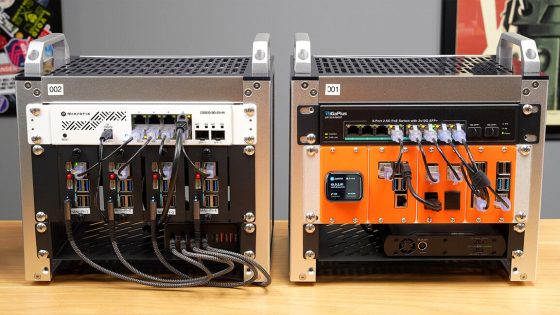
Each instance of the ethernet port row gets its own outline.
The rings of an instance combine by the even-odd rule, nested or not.
[[[345,126],[346,130],[345,131],[345,137],[349,138],[360,137],[368,138],[373,137],[377,137],[382,138],[389,136],[389,126],[385,125],[381,125],[361,123],[347,123]]]

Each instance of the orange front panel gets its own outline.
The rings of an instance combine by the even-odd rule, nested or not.
[[[514,206],[513,202],[514,196],[516,147],[513,145],[506,146],[496,145],[485,145],[477,146],[473,145],[470,147],[476,162],[487,162],[487,175],[491,182],[494,189],[496,189],[496,176],[497,162],[502,162],[507,161],[511,162],[510,190],[511,211],[503,211],[494,205],[495,197],[490,191],[490,202],[487,212],[482,212],[477,210],[471,206],[471,195],[470,190],[467,200],[467,211],[466,218],[468,223],[509,223],[513,222],[513,218]]]
[[[369,205],[368,218],[371,223],[414,223],[416,219],[416,200],[411,196],[409,192],[405,193],[407,200],[406,206],[396,207],[396,197],[393,188],[393,181],[377,177],[380,163],[397,161],[399,153],[399,146],[370,146],[370,200]],[[416,178],[414,175],[417,171],[417,154],[414,146],[404,146],[409,150],[403,154],[402,162],[407,162],[410,166],[413,176],[412,183],[416,186]]]
[[[454,174],[448,179],[447,172],[448,168],[446,162],[438,151],[435,146],[424,145],[424,149],[427,159],[429,165],[437,164],[437,168],[439,172],[439,183],[433,183],[428,179],[426,169],[423,163],[421,155],[418,149],[418,185],[417,192],[421,197],[426,198],[426,193],[437,193],[438,198],[442,205],[442,210],[438,211],[431,210],[420,202],[418,204],[418,223],[462,223],[465,219],[467,192],[467,186],[464,179],[456,184],[452,181]],[[460,160],[449,145],[441,145],[440,147],[452,165],[460,165]],[[459,152],[466,157],[466,152],[459,147]],[[458,171],[458,175],[462,177],[461,171]],[[458,203],[455,199],[459,199]]]
[[[321,172],[321,177],[319,178],[321,190],[321,210],[320,217],[322,223],[334,223],[338,224],[351,223],[365,223],[367,220],[367,211],[369,191],[368,156],[368,148],[365,146],[336,146],[330,147],[326,146],[321,148],[320,156],[321,158],[320,166]],[[329,172],[357,172],[362,175],[363,183],[363,196],[361,200],[352,202],[344,201],[335,202],[327,200],[325,189],[326,181],[326,177]]]

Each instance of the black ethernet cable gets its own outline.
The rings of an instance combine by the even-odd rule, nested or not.
[[[489,196],[487,190],[490,190],[498,202],[502,203],[505,207],[511,207],[491,186],[491,182],[485,173],[478,169],[476,162],[468,146],[467,141],[461,142],[465,147],[469,156],[471,163],[467,162],[465,158],[461,154],[458,150],[452,140],[450,144],[454,152],[459,158],[467,170],[471,183],[470,188],[473,189],[478,190],[482,192],[487,203],[485,209],[488,209],[490,203]],[[484,198],[483,197],[475,193],[478,197]]]
[[[231,260],[221,259],[217,257],[209,255],[201,254],[187,251],[186,239],[180,238],[174,240],[170,240],[169,248],[174,255],[179,258],[188,262],[194,259],[201,260],[216,262],[218,263],[227,265],[226,268],[212,274],[212,279],[218,278],[225,275],[229,273],[234,269],[235,265]],[[176,247],[176,242],[180,243],[181,252],[178,251]]]
[[[124,163],[121,165],[117,171],[117,175],[121,175],[121,173],[127,166],[131,164],[134,159],[146,148],[153,138],[152,137],[148,137],[144,144]]]
[[[447,166],[451,171],[452,172],[454,177],[459,181],[461,180],[457,172],[445,154],[441,148],[438,143],[438,142],[437,138],[434,142],[435,145],[438,151],[444,160]],[[449,142],[452,144],[452,141]]]
[[[417,143],[418,148],[421,153],[422,158],[425,170],[430,181],[433,183],[437,182],[437,181],[433,176],[429,168],[426,155],[422,145],[421,141],[420,139]]]
[[[168,198],[167,197],[163,206],[162,213],[158,225],[166,225],[169,218],[169,210],[171,206],[172,200],[176,190],[176,184],[179,168],[184,131],[185,130],[179,127],[178,126],[177,130],[175,147],[171,173],[172,173],[169,181],[167,194]]]
[[[161,141],[160,143],[158,152],[159,156],[162,156],[163,154],[165,141],[167,137],[168,136],[164,135],[161,137]]]
[[[396,170],[401,170],[402,169],[401,164],[402,166],[402,159],[404,152],[404,144],[402,139],[399,139],[399,154],[396,162],[391,164],[392,168],[392,173],[390,177],[391,181],[393,179],[396,173]]]
[[[102,158],[102,162],[106,160],[118,152],[125,146],[129,144],[133,139],[134,138],[130,137],[122,144],[106,156],[107,157]],[[77,174],[77,176],[82,176],[88,174],[90,171],[99,166],[99,164],[101,163],[97,162],[85,171],[81,173]]]
[[[431,202],[422,198],[422,197],[418,195],[413,186],[412,181],[412,172],[409,165],[405,164],[403,164],[402,177],[406,180],[407,184],[407,188],[415,199],[429,208],[431,208],[429,210],[439,211],[442,210],[441,203],[437,204]]]

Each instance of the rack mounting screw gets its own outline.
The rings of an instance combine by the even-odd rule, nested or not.
[[[299,276],[299,280],[305,280],[306,278],[306,274],[304,273],[300,273]]]
[[[32,86],[31,82],[27,81],[24,83],[24,85],[25,89],[29,90]]]
[[[335,223],[335,219],[331,217],[329,220],[330,223],[333,224]]]
[[[505,153],[506,151],[507,153],[507,147],[505,146],[504,145],[501,149],[501,151]]]
[[[244,108],[244,112],[249,116],[251,117],[253,116],[255,112],[255,108],[253,106],[249,106]]]
[[[248,257],[252,259],[255,259],[255,255],[254,251],[250,250],[248,250],[244,252],[244,256]]]
[[[317,148],[313,146],[308,146],[306,149],[307,155],[310,156],[315,156],[318,152],[318,148]]]
[[[526,213],[521,211],[522,212],[518,212],[515,217],[516,221],[522,223],[526,222],[527,218],[527,214]]]
[[[532,83],[532,87],[536,89],[537,88],[539,87],[539,82],[537,81],[533,81]]]
[[[383,218],[379,218],[378,220],[378,224],[379,222],[380,224],[383,223]]]
[[[519,147],[519,151],[522,155],[526,156],[529,155],[529,154],[531,150],[531,146],[527,145],[523,145]]]
[[[243,217],[246,222],[254,222],[255,220],[255,214],[252,212],[247,212]]]
[[[479,223],[481,222],[481,218],[479,216],[477,219],[476,217],[476,222]]]
[[[309,83],[307,82],[302,82],[301,84],[301,88],[303,89],[307,89],[309,87]]]
[[[331,147],[330,150],[331,153],[333,153],[337,150],[333,147]]]
[[[251,135],[249,136],[244,137],[244,140],[247,144],[252,145],[254,144],[255,138],[255,137]]]
[[[385,148],[384,147],[380,147],[379,150],[379,152],[383,153],[385,150]]]
[[[248,223],[244,225],[244,228],[245,232],[246,232],[250,234],[254,233],[256,228],[255,224],[251,223]]]
[[[526,225],[525,223],[518,223],[514,225],[513,229],[518,233],[523,233],[525,231]]]
[[[48,258],[49,254],[50,253],[46,250],[39,250],[37,255],[39,259],[40,258],[43,259]]]
[[[478,148],[478,152],[482,153],[483,151],[484,153],[484,147],[480,146]]]
[[[456,219],[452,217],[450,220],[451,223],[455,223],[456,221]]]
[[[258,89],[256,90],[260,89],[261,86],[260,82],[254,82],[253,84],[253,88]]]
[[[530,90],[526,88],[524,89],[523,90],[523,95],[528,96],[530,94]]]
[[[47,230],[47,225],[44,223],[41,222],[36,224],[36,231],[40,233],[45,233]]]
[[[356,224],[358,223],[358,219],[357,218],[353,218],[352,221],[355,225]]]
[[[315,253],[311,250],[307,250],[305,253],[305,259],[314,259],[315,257]]]
[[[314,144],[316,141],[316,135],[312,133],[311,133],[306,136],[306,140],[308,144]]]
[[[316,89],[311,89],[310,91],[310,95],[314,97],[316,97],[318,93]]]
[[[36,144],[40,144],[42,141],[42,140],[41,136],[35,135],[37,136],[32,136],[31,139],[32,142]]]
[[[523,114],[527,115],[531,115],[533,112],[533,105],[529,104],[525,104],[522,108]]]
[[[42,146],[38,145],[34,145],[32,149],[33,154],[38,156],[42,154],[43,154],[44,150],[44,148]]]
[[[35,89],[33,90],[33,94],[35,97],[39,97],[41,94],[41,93],[40,89]]]
[[[34,276],[34,280],[38,280],[37,281],[41,279],[41,275],[37,273],[35,273]]]
[[[31,114],[35,116],[39,116],[41,113],[41,109],[39,108],[31,108],[30,111]]]
[[[432,218],[430,217],[427,218],[427,223],[432,223]]]
[[[252,91],[249,89],[247,89],[244,91],[244,95],[248,97],[250,97],[252,95]]]
[[[521,275],[520,273],[520,279],[522,280],[526,280],[528,278],[526,273],[522,273]]]
[[[316,228],[314,224],[306,224],[305,227],[305,231],[310,234],[312,234],[315,230]]]
[[[312,223],[316,221],[317,220],[317,216],[314,212],[310,211],[305,214],[305,219],[308,223]]]
[[[47,214],[41,211],[40,211],[36,213],[36,221],[41,222],[42,222],[46,221],[48,217]]]
[[[430,147],[429,150],[430,153],[433,153],[434,151],[434,147]]]
[[[502,223],[504,222],[504,218],[502,216],[500,219],[499,217],[499,222]]]
[[[512,252],[512,256],[515,258],[518,258],[522,256],[524,254],[523,250],[515,250]]]
[[[254,146],[250,145],[249,145],[245,147],[244,150],[243,149],[245,155],[251,156],[255,154],[255,150]]]
[[[402,217],[404,218],[401,218],[401,222],[404,223],[406,223],[406,218]]]

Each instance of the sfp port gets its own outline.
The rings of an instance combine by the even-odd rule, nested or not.
[[[207,130],[196,130],[195,133],[195,139],[198,140],[208,140],[209,138],[209,131]]]
[[[76,198],[76,207],[79,208],[87,208],[90,206],[89,199],[89,195],[85,194],[87,195],[77,195]]]
[[[87,179],[78,179],[80,180],[75,180],[75,191],[78,192],[89,192],[89,180]]]
[[[501,162],[497,162],[497,174],[500,175],[510,175],[511,173],[511,162],[507,161],[499,161]]]
[[[212,131],[211,132],[211,139],[220,141],[225,139],[225,131],[223,130],[214,130]]]

